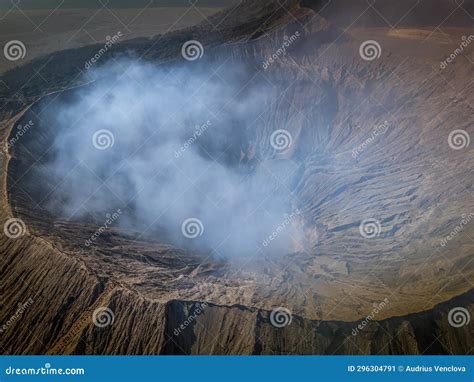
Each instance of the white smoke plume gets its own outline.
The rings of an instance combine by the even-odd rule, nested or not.
[[[257,154],[250,159],[243,154],[258,150],[253,141],[258,120],[267,107],[270,89],[256,81],[245,85],[245,67],[227,67],[214,77],[212,71],[191,66],[167,67],[122,60],[116,64],[108,64],[95,72],[99,80],[93,85],[76,91],[48,116],[56,131],[52,160],[43,167],[44,176],[54,177],[59,183],[51,199],[50,208],[66,218],[80,219],[119,209],[130,212],[120,219],[121,224],[142,233],[141,237],[153,236],[163,238],[171,244],[210,252],[226,257],[258,255],[261,250],[274,255],[291,252],[293,228],[288,227],[266,247],[261,245],[291,211],[290,191],[287,179],[289,169]],[[203,231],[183,235],[183,223],[190,219],[196,224],[191,228]]]

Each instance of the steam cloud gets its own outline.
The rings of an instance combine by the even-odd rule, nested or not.
[[[100,217],[118,208],[130,211],[120,219],[120,224],[155,237],[164,237],[172,244],[207,251],[226,257],[256,255],[260,249],[273,255],[291,252],[294,226],[281,224],[292,210],[287,178],[294,169],[258,155],[255,132],[260,115],[268,105],[269,89],[256,81],[242,89],[247,74],[242,66],[219,70],[219,76],[212,76],[212,71],[196,66],[166,68],[150,64],[138,64],[125,60],[96,70],[100,80],[92,86],[78,90],[48,117],[57,130],[52,159],[43,167],[44,175],[61,180],[53,195],[50,207],[57,214],[60,205],[62,216],[70,218]],[[201,221],[204,231],[191,239],[182,234],[182,222],[192,218]],[[112,135],[103,140],[99,150],[94,143],[98,131],[109,131]],[[251,150],[256,151],[258,159],[241,159]],[[285,228],[272,236],[270,246],[268,238],[280,226]],[[266,141],[258,144],[269,145]]]

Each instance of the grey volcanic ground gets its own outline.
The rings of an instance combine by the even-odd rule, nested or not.
[[[472,2],[438,1],[438,12],[427,15],[425,1],[415,6],[406,0],[395,11],[389,2],[359,3],[313,1],[247,2],[215,15],[195,27],[152,38],[133,39],[115,44],[90,71],[83,65],[104,46],[100,44],[47,55],[2,76],[2,133],[8,149],[3,158],[2,216],[6,234],[0,238],[2,300],[0,345],[5,353],[110,354],[472,354],[474,220],[472,135],[473,69]],[[190,40],[199,41],[194,52],[181,49]],[[198,52],[191,61],[184,56]]]
[[[136,6],[126,8],[113,6],[114,2],[105,8],[95,0],[93,6],[89,6],[83,1],[72,4],[66,0],[60,8],[56,8],[60,2],[55,0],[52,8],[42,7],[37,0],[30,7],[22,0],[20,7],[14,7],[8,0],[6,5],[0,9],[0,31],[2,50],[5,43],[11,40],[19,39],[26,45],[27,53],[22,63],[53,52],[99,43],[105,43],[107,38],[115,35],[120,32],[122,41],[140,37],[152,37],[175,30],[185,28],[204,21],[211,15],[222,9],[225,5],[198,2],[195,7],[189,7],[188,1],[183,5],[176,2],[173,7],[167,7],[163,1],[157,1],[133,2]],[[0,62],[0,74],[19,65],[18,61],[2,60]]]

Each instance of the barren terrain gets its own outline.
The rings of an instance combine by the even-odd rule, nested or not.
[[[45,110],[53,110],[80,87],[94,86],[85,82],[78,68],[101,44],[51,54],[12,71],[0,78],[7,85],[1,92],[2,142],[11,140],[19,126],[34,120],[33,127],[2,157],[1,222],[13,216],[24,220],[28,232],[18,239],[0,236],[0,288],[2,295],[1,324],[14,315],[18,304],[32,298],[34,303],[0,336],[0,345],[5,353],[152,354],[473,354],[473,326],[454,327],[447,322],[450,309],[462,307],[474,315],[474,222],[460,223],[474,212],[474,158],[471,145],[456,151],[447,142],[452,129],[461,129],[473,136],[474,52],[471,44],[443,69],[440,65],[473,30],[463,22],[441,28],[424,23],[393,28],[376,25],[348,28],[315,11],[318,1],[243,2],[231,18],[224,11],[194,27],[151,38],[130,39],[117,44],[106,57],[112,59],[133,48],[143,59],[158,63],[181,62],[181,44],[190,39],[199,40],[206,49],[201,64],[218,74],[218,58],[243,64],[249,69],[246,80],[268,82],[271,102],[253,125],[244,129],[238,148],[242,165],[257,162],[271,169],[291,168],[285,176],[298,217],[299,236],[293,238],[293,251],[281,257],[262,256],[229,261],[178,247],[158,235],[114,225],[89,248],[83,245],[105,219],[95,216],[85,220],[65,219],[44,207],[61,200],[54,177],[40,178],[36,169],[49,161],[49,149],[59,127],[44,119]],[[284,127],[292,136],[291,148],[277,153],[268,143],[273,131]],[[93,311],[104,306],[114,311],[115,323],[105,328],[96,327],[91,319]],[[283,328],[273,326],[269,314],[279,306],[292,313],[292,322]],[[381,46],[380,58],[363,60],[360,45],[370,38]],[[368,238],[360,233],[361,222],[374,218],[380,225],[376,237]],[[295,32],[301,36],[266,69],[263,65]],[[355,336],[351,332],[384,301],[383,307],[361,333]],[[161,24],[162,30],[136,30],[137,36],[155,36],[168,26]],[[192,323],[179,335],[174,334],[177,327],[192,316]],[[461,223],[462,229],[444,246],[441,242]],[[24,78],[32,80],[15,93]],[[203,303],[207,306],[198,314],[194,313]],[[38,44],[38,52],[50,49]]]

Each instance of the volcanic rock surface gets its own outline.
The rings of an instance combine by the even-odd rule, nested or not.
[[[20,304],[31,298],[33,302],[0,336],[0,347],[7,354],[359,354],[472,354],[472,324],[454,328],[447,319],[452,308],[462,307],[474,315],[474,222],[469,223],[445,246],[441,242],[474,211],[472,145],[456,151],[447,143],[451,130],[461,129],[473,136],[473,47],[469,47],[443,70],[440,65],[470,31],[465,25],[449,25],[449,34],[428,33],[438,25],[412,23],[405,28],[362,28],[346,31],[321,16],[329,11],[324,2],[307,1],[245,2],[229,17],[225,12],[214,16],[218,30],[203,25],[151,39],[130,40],[111,49],[110,60],[132,49],[146,60],[169,64],[181,59],[180,48],[184,41],[197,39],[207,48],[201,63],[216,71],[215,62],[224,59],[248,67],[248,79],[268,82],[270,104],[251,128],[245,126],[238,149],[241,163],[263,163],[274,168],[292,168],[289,185],[301,235],[294,237],[292,252],[280,257],[265,256],[233,262],[176,247],[165,239],[117,226],[107,229],[92,246],[83,246],[105,218],[63,219],[43,206],[62,202],[54,192],[58,179],[39,179],[35,169],[51,160],[49,150],[58,127],[41,117],[73,94],[76,86],[88,87],[74,62],[84,63],[96,46],[61,52],[7,73],[2,79],[13,90],[26,78],[33,78],[15,94],[2,93],[2,140],[9,141],[19,126],[34,121],[33,126],[2,158],[1,216],[4,221],[13,216],[24,220],[28,233],[17,239],[0,237],[1,265],[0,272],[1,302],[0,323],[11,321]],[[280,128],[291,133],[292,142],[288,150],[277,152],[270,146],[271,133]],[[291,323],[281,329],[271,324],[270,311],[282,306],[292,313]],[[380,57],[364,61],[358,49],[369,37],[381,45]],[[114,324],[103,328],[93,324],[92,314],[105,306],[114,312]],[[361,221],[374,218],[379,225],[376,237],[368,238],[360,233]],[[264,70],[264,63],[294,35],[300,36]],[[376,317],[355,336],[354,328],[376,309]],[[42,67],[41,76],[31,76],[35,67]],[[176,331],[184,321],[189,324],[176,336]]]

